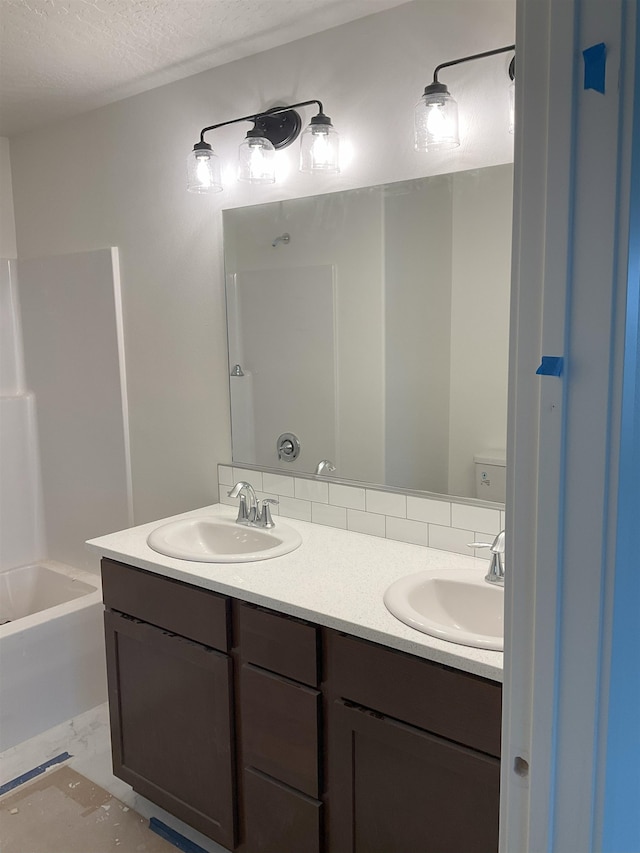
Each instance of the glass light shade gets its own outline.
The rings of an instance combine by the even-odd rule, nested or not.
[[[199,149],[195,148],[189,155],[187,159],[187,166],[188,178],[187,187],[188,191],[196,193],[211,193],[223,191],[221,179],[219,158],[209,149]]]
[[[275,183],[275,148],[266,138],[257,136],[248,136],[239,147],[238,180],[256,184]]]
[[[515,81],[512,81],[509,86],[509,90],[508,94],[509,98],[509,133],[513,134],[515,129]]]
[[[460,143],[458,133],[458,112],[457,103],[447,91],[428,93],[428,86],[426,92],[415,107],[415,150],[420,151],[442,150],[458,147]]]
[[[301,136],[300,162],[300,171],[304,173],[339,173],[339,136],[330,123],[316,123],[312,121]]]

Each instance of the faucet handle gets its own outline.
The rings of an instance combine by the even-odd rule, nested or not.
[[[243,493],[233,494],[234,490],[233,489],[227,492],[229,497],[239,497],[239,501],[238,514],[236,520],[237,524],[247,524],[249,521],[249,509],[247,503],[246,495]]]
[[[271,514],[270,505],[276,505],[280,503],[277,499],[269,498],[264,498],[260,503],[259,501],[256,523],[261,527],[267,528],[269,529],[275,526]]]
[[[493,542],[477,542],[467,543],[467,546],[478,549],[487,548],[491,549],[492,553],[504,553],[505,549],[505,531],[503,530],[494,538]]]
[[[257,502],[254,490],[250,483],[243,481],[239,481],[227,493],[229,497],[234,498],[239,497],[239,509],[236,521],[240,524],[252,524],[255,522],[257,513]]]

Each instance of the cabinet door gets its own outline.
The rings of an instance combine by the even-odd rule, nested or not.
[[[328,853],[485,853],[495,853],[498,847],[499,785],[499,761],[369,710],[338,700],[329,708],[328,780],[329,800]]]
[[[109,695],[114,773],[141,794],[229,849],[235,846],[234,782],[231,711],[231,661],[226,655],[144,623],[107,611],[105,617]]]

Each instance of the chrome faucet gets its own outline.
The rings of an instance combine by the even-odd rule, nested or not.
[[[278,504],[278,500],[271,498],[264,498],[261,502],[257,499],[255,491],[250,483],[241,480],[227,493],[230,498],[239,498],[239,509],[236,523],[268,529],[275,527],[271,514],[270,506]]]
[[[240,481],[227,493],[229,497],[234,498],[239,497],[239,509],[236,521],[239,524],[251,525],[256,523],[258,511],[258,504],[255,492],[251,484],[244,481]]]
[[[316,469],[315,474],[317,476],[323,475],[325,472],[330,473],[336,470],[335,466],[330,460],[326,459],[319,462]]]
[[[270,505],[277,505],[279,501],[272,498],[265,498],[260,502],[258,503],[258,507],[256,519],[256,526],[268,529],[275,527],[271,514]]]
[[[497,535],[492,543],[470,543],[470,547],[477,548],[489,548],[491,552],[491,559],[489,569],[484,580],[491,584],[504,585],[505,569],[505,562],[504,558],[505,546],[505,531],[503,530]]]

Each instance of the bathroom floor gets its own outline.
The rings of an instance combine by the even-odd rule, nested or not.
[[[54,768],[0,798],[1,853],[86,853],[90,850],[94,853],[133,853],[175,853],[176,848],[150,829],[147,820],[103,789],[67,766]]]
[[[4,853],[133,853],[175,853],[179,849],[199,853],[229,853],[224,848],[197,832],[133,791],[130,786],[113,776],[111,765],[110,730],[106,703],[0,754],[0,787],[67,752],[69,758],[51,767],[30,781],[16,786],[0,797],[0,850]],[[175,845],[148,828],[152,817],[180,835]]]

